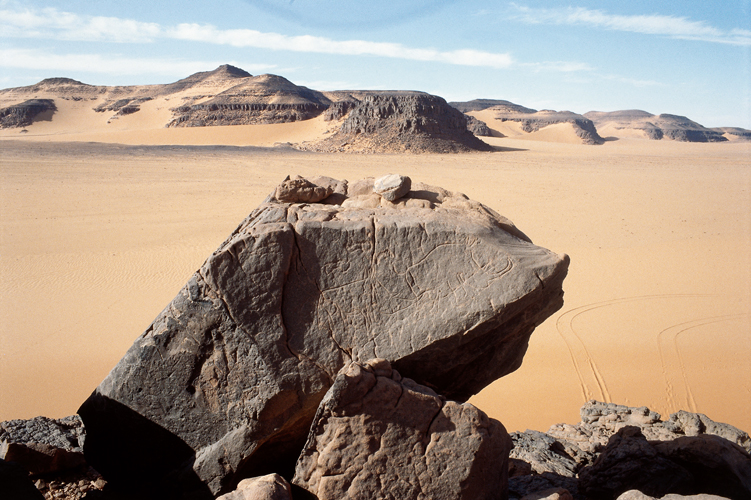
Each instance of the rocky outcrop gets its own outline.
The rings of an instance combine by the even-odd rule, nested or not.
[[[609,127],[615,130],[633,130],[640,131],[646,137],[653,140],[668,139],[686,142],[722,142],[728,140],[718,131],[707,128],[683,116],[667,114],[656,115],[640,110],[621,110],[623,111],[605,112],[590,111],[583,115],[593,121],[597,127]]]
[[[568,111],[560,111],[542,110],[531,113],[519,112],[515,110],[510,110],[504,107],[488,108],[494,112],[496,120],[517,122],[521,124],[521,129],[528,133],[535,132],[545,127],[560,123],[571,123],[577,136],[582,139],[582,143],[586,144],[599,145],[604,143],[604,140],[598,133],[594,123],[589,119],[581,115]]]
[[[471,132],[476,136],[481,137],[488,137],[492,136],[492,132],[486,123],[470,115],[466,115],[467,123],[467,129]]]
[[[217,500],[292,500],[292,495],[289,483],[283,478],[277,474],[269,474],[264,476],[245,479],[239,483],[237,489],[232,492],[228,493],[217,498]]]
[[[57,109],[52,99],[30,99],[18,104],[10,106],[0,109],[0,128],[15,128],[30,126],[35,120],[44,119],[50,120],[52,116]]]
[[[594,500],[614,498],[630,489],[636,489],[648,495],[660,497],[669,493],[690,494],[705,493],[740,499],[751,497],[751,458],[747,452],[737,445],[717,436],[707,435],[678,438],[672,441],[648,442],[637,426],[626,426],[618,431],[610,440],[593,465],[582,470],[579,476],[579,491]]]
[[[96,112],[103,112],[107,111],[116,113],[115,116],[121,116],[131,114],[140,111],[140,104],[147,102],[153,99],[152,97],[141,97],[139,98],[125,98],[112,101],[107,101],[92,109]]]
[[[81,420],[77,415],[55,420],[44,417],[38,417],[28,420],[15,420],[0,422],[0,458],[21,464],[29,473],[36,475],[47,474],[77,467],[85,463],[82,446],[84,441],[85,432]]]
[[[645,407],[634,407],[590,401],[581,408],[581,422],[575,425],[556,424],[545,433],[531,431],[510,433],[514,446],[509,457],[519,473],[510,479],[510,498],[519,498],[538,489],[563,486],[578,498],[615,498],[619,493],[635,487],[651,488],[651,495],[661,496],[671,492],[689,494],[714,493],[732,498],[746,498],[738,494],[739,488],[746,488],[750,494],[751,461],[748,454],[751,444],[748,434],[730,425],[716,422],[702,414],[678,411],[662,422],[661,416]],[[711,486],[711,477],[721,478],[723,484],[734,485],[729,490]],[[530,468],[525,472],[523,464]]]
[[[402,500],[433,499],[458,499],[477,500],[498,498],[506,489],[508,452],[511,442],[503,426],[473,406],[445,400],[429,388],[403,377],[384,360],[372,360],[366,363],[351,363],[342,369],[318,409],[306,444],[297,463],[293,483],[307,490],[320,500],[395,498]]]
[[[317,151],[365,152],[413,152],[417,153],[430,152],[436,153],[474,151],[490,151],[491,147],[477,138],[467,130],[467,120],[462,113],[448,105],[442,98],[419,92],[390,92],[382,91],[364,95],[344,119],[339,130],[327,139],[314,144],[304,143],[300,148]]]
[[[331,102],[326,96],[319,92],[295,85],[285,78],[274,75],[262,75],[254,77],[243,77],[238,84],[218,94],[212,98],[195,104],[181,106],[173,109],[174,116],[168,127],[188,127],[222,125],[238,125],[280,123],[305,120],[318,116],[328,108]]]
[[[272,196],[249,216],[206,262],[142,335],[78,411],[87,428],[86,460],[118,488],[164,484],[170,491],[206,497],[232,490],[242,478],[292,470],[317,408],[336,375],[346,363],[380,357],[388,360],[401,374],[454,400],[465,401],[492,381],[519,368],[533,329],[562,305],[562,285],[569,259],[535,246],[505,218],[465,196],[412,181],[411,192],[391,203],[373,192],[374,178],[348,183],[329,179],[339,191],[336,203],[281,203]]]

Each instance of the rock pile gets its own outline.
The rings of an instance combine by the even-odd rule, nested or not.
[[[590,401],[581,408],[581,422],[575,425],[559,424],[552,426],[547,433],[532,431],[510,433],[515,446],[510,454],[511,460],[510,498],[520,498],[532,492],[552,487],[563,487],[573,494],[574,498],[611,499],[631,489],[637,488],[650,495],[661,497],[668,493],[694,494],[699,493],[712,493],[732,498],[747,498],[751,493],[751,441],[747,433],[727,424],[715,422],[705,415],[681,411],[670,415],[668,420],[662,421],[659,414],[644,407],[633,407]]]
[[[533,245],[510,221],[463,195],[396,176],[384,179],[365,179],[351,183],[328,178],[288,179],[234,231],[139,338],[79,411],[88,432],[84,447],[87,460],[114,487],[125,490],[136,486],[183,496],[208,497],[230,491],[244,478],[276,472],[290,478],[322,399],[344,366],[383,357],[404,377],[449,400],[465,401],[492,381],[519,368],[533,329],[562,305],[562,285],[569,259]],[[445,403],[447,424],[481,433],[493,432],[479,412]],[[454,421],[454,413],[469,418],[474,423]],[[392,201],[388,193],[408,192]]]

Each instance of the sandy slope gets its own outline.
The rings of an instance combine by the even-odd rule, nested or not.
[[[504,152],[457,155],[333,155],[247,148],[151,147],[39,142],[28,139],[21,142],[0,141],[0,388],[0,419],[68,415],[82,402],[199,265],[286,174],[322,174],[351,179],[397,171],[418,180],[464,192],[510,218],[538,244],[572,256],[563,309],[536,330],[522,368],[485,390],[472,401],[512,429],[545,429],[554,422],[578,422],[578,408],[589,397],[634,405],[647,405],[665,415],[680,408],[700,411],[747,430],[751,429],[751,193],[748,143],[699,144],[624,139],[596,147],[504,138],[487,140],[505,148]],[[234,128],[214,138],[229,141],[248,133]],[[147,139],[121,132],[122,143]]]

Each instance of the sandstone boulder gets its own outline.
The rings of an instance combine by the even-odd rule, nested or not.
[[[34,475],[47,474],[73,468],[84,464],[83,444],[85,433],[81,419],[76,415],[57,420],[44,417],[38,417],[27,420],[15,420],[0,422],[0,459],[20,464],[29,472]]]
[[[277,474],[269,474],[264,476],[245,479],[240,482],[236,490],[221,496],[216,500],[292,500],[290,485],[286,480]]]
[[[343,368],[318,409],[307,443],[298,461],[293,482],[311,492],[320,500],[395,498],[403,500],[430,498],[435,499],[483,499],[498,498],[507,488],[507,457],[511,443],[503,426],[470,404],[446,401],[430,389],[400,375],[386,360],[372,360],[364,364],[353,363]]]
[[[291,473],[318,406],[339,370],[347,363],[379,357],[389,360],[400,373],[449,397],[462,402],[494,380],[519,368],[533,329],[562,305],[562,285],[569,259],[534,245],[510,221],[463,195],[418,183],[396,203],[370,208],[348,207],[351,187],[356,199],[373,180],[335,183],[341,203],[281,203],[272,197],[252,212],[201,267],[78,410],[87,428],[86,459],[114,486],[123,488],[162,484],[170,491],[205,497],[231,491],[241,479],[273,472]]]
[[[408,177],[395,174],[390,174],[374,180],[374,192],[378,194],[383,198],[389,201],[393,201],[405,195],[410,191],[411,185],[411,179]]]

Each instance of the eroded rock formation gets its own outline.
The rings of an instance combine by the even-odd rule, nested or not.
[[[0,109],[0,128],[25,127],[30,125],[36,120],[43,118],[49,120],[57,109],[52,99],[30,99],[18,104],[10,106]]]
[[[562,305],[562,285],[569,259],[533,245],[512,223],[489,209],[456,193],[414,182],[408,194],[392,202],[373,192],[374,178],[350,183],[321,177],[312,182],[330,186],[333,194],[319,203],[281,203],[272,196],[249,215],[209,259],[135,343],[79,410],[87,429],[86,459],[110,481],[121,488],[156,484],[197,496],[230,491],[242,478],[292,470],[319,403],[344,364],[379,357],[389,360],[400,373],[452,399],[464,401],[494,380],[519,368],[532,330]]]

